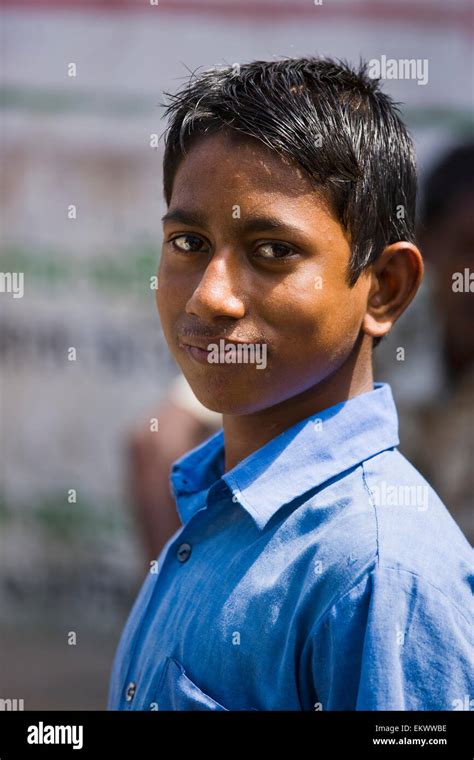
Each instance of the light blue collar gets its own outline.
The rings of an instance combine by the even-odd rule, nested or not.
[[[224,475],[224,433],[222,429],[173,463],[170,480],[180,518],[184,525],[199,507],[195,495],[209,489],[208,500],[230,489],[234,503],[239,501],[262,530],[277,510],[302,495],[380,452],[398,445],[398,417],[390,386],[386,383],[374,383],[374,389],[312,415],[290,427],[243,460]]]

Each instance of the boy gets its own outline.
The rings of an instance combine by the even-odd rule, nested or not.
[[[167,542],[143,584],[121,638],[113,667],[108,708],[129,710],[459,710],[470,702],[470,586],[472,567],[469,544],[431,487],[398,451],[397,415],[389,385],[372,381],[372,350],[412,300],[423,276],[422,258],[414,240],[416,176],[412,143],[391,100],[365,72],[327,59],[304,58],[242,65],[239,71],[214,69],[194,78],[170,100],[164,162],[165,217],[157,305],[168,346],[200,403],[223,415],[223,428],[174,463],[170,479],[182,526]]]

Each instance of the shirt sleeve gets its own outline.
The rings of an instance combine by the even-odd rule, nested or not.
[[[471,610],[460,611],[445,593],[418,575],[399,568],[378,566],[327,611],[314,629],[311,639],[309,668],[312,681],[310,692],[316,701],[310,709],[335,710],[451,710],[468,709],[473,693],[473,656],[472,627],[467,621]]]

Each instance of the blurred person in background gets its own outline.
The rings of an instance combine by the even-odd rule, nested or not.
[[[439,325],[441,362],[440,369],[442,375],[438,393],[414,410],[410,434],[403,442],[403,450],[438,492],[470,542],[474,543],[473,495],[474,491],[474,331],[473,327],[474,305],[474,230],[472,222],[474,218],[474,143],[454,147],[432,168],[426,179],[419,223],[418,237],[425,261],[427,277],[431,281],[433,309]]]
[[[145,555],[146,566],[156,557],[167,540],[181,525],[170,487],[169,477],[172,463],[183,454],[192,449],[222,427],[222,415],[207,409],[196,398],[184,376],[180,374],[173,381],[164,399],[157,409],[151,410],[150,417],[158,419],[158,431],[152,431],[149,423],[140,423],[130,433],[127,443],[129,486],[132,509],[137,522]]]

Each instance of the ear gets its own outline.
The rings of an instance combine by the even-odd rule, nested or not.
[[[363,320],[362,328],[364,333],[374,338],[383,337],[390,331],[396,321],[413,299],[422,281],[424,272],[423,260],[419,249],[412,243],[401,241],[386,247],[381,254],[371,266],[372,281],[368,296],[366,313]]]

